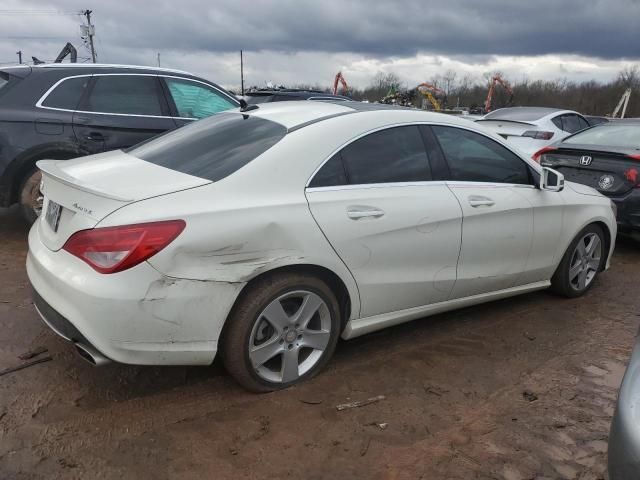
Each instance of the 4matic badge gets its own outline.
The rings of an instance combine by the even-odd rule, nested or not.
[[[92,215],[93,211],[92,210],[80,205],[77,203],[73,203],[72,207],[73,206],[76,209],[88,215]]]

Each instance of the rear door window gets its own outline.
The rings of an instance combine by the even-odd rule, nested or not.
[[[94,77],[94,83],[88,99],[83,109],[92,112],[136,115],[163,116],[162,100],[160,86],[156,76],[133,75],[102,75]]]
[[[201,119],[226,110],[236,108],[238,105],[215,89],[205,84],[184,79],[170,78],[164,78],[164,79],[176,108],[179,117],[186,118]]]
[[[432,129],[442,149],[451,173],[451,180],[460,181],[518,184],[531,184],[529,169],[525,162],[500,144],[489,138],[477,133],[455,127],[433,126]]]
[[[67,110],[76,110],[82,96],[88,84],[91,77],[89,76],[82,77],[70,78],[64,80],[55,87],[53,91],[49,93],[42,103],[42,106]]]
[[[341,151],[347,176],[350,184],[365,184],[428,181],[432,179],[429,165],[423,141],[418,126],[408,126],[390,128],[370,134],[353,142]]]
[[[127,150],[126,153],[151,163],[191,175],[215,181],[219,180],[233,173],[265,152],[282,139],[288,131],[283,125],[259,117],[232,113],[222,113],[190,124]]]
[[[347,184],[355,185],[389,183],[428,181],[432,179],[431,171],[424,144],[418,126],[406,126],[404,127],[395,127],[375,132],[358,139],[345,147],[321,168],[310,183],[309,187],[333,186]]]

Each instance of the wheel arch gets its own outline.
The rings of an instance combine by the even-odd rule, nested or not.
[[[292,264],[290,265],[281,266],[262,272],[249,280],[244,286],[238,295],[231,310],[231,312],[242,299],[248,287],[265,278],[266,277],[281,274],[305,274],[312,275],[324,281],[335,294],[340,307],[341,321],[341,333],[350,319],[354,302],[347,286],[341,277],[329,268],[315,264]]]
[[[90,153],[83,150],[74,144],[65,142],[56,142],[54,143],[42,144],[28,149],[17,156],[8,166],[3,175],[1,183],[7,185],[9,191],[7,197],[8,201],[7,206],[19,202],[20,187],[26,176],[35,166],[35,162],[39,160],[48,158],[65,160],[77,157],[88,155]]]

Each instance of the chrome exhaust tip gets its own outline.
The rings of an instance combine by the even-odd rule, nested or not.
[[[80,343],[74,343],[77,352],[80,357],[92,365],[97,367],[105,365],[112,362],[111,360],[104,356],[94,348]]]

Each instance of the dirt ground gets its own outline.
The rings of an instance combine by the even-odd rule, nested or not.
[[[640,244],[620,239],[611,270],[602,276],[587,296],[570,301],[542,292],[433,317],[339,344],[336,356],[326,371],[300,387],[265,395],[248,394],[234,384],[221,367],[160,368],[113,365],[96,369],[78,359],[69,345],[45,327],[33,309],[24,267],[27,231],[14,210],[0,212],[0,370],[23,363],[17,356],[36,347],[46,347],[53,360],[0,377],[0,479],[72,478],[362,479],[606,479],[607,435],[617,390],[640,322]],[[386,399],[360,408],[338,411],[335,405],[381,395]]]

